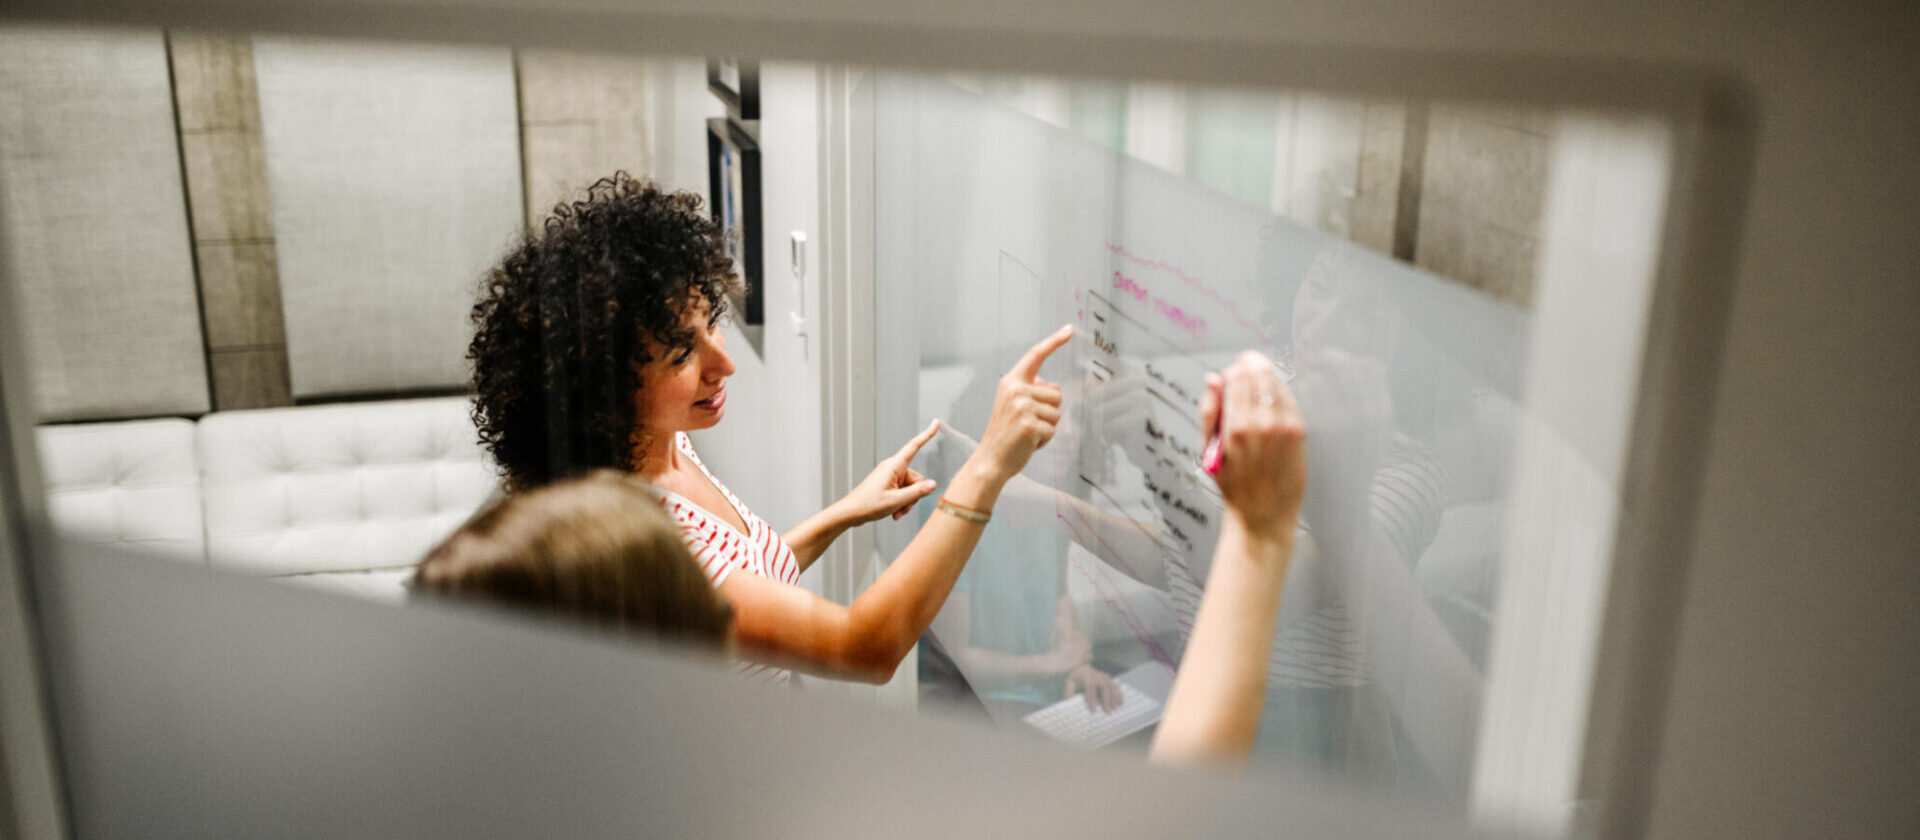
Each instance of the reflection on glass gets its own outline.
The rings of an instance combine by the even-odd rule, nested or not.
[[[880,310],[878,343],[913,361],[915,405],[880,405],[882,438],[938,417],[964,429],[985,415],[995,374],[1023,340],[1063,321],[1079,326],[1072,347],[1044,371],[1067,389],[1060,434],[1002,499],[994,521],[927,642],[922,695],[1033,732],[1033,713],[1090,692],[1104,707],[1109,683],[1149,662],[1177,668],[1207,577],[1221,502],[1198,462],[1197,404],[1203,377],[1249,347],[1275,357],[1301,400],[1309,430],[1309,489],[1271,661],[1258,757],[1310,765],[1354,782],[1464,801],[1472,783],[1511,496],[1507,488],[1529,354],[1534,246],[1542,210],[1553,117],[1465,106],[1346,102],[1310,95],[1196,91],[998,78],[946,81],[883,74],[875,84],[876,256]],[[972,441],[944,428],[924,468],[935,478],[963,458]],[[1146,132],[1155,113],[1185,121],[1184,150]],[[1123,116],[1079,107],[1103,92]],[[882,539],[883,555],[910,531],[897,528]]]

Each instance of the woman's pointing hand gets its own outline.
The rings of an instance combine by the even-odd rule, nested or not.
[[[888,516],[897,520],[911,511],[913,505],[936,489],[936,482],[913,470],[910,465],[920,449],[934,437],[939,427],[937,419],[891,456],[881,461],[874,470],[844,497],[840,503],[853,525],[864,524]]]
[[[982,438],[978,453],[1003,481],[1020,472],[1034,453],[1051,439],[1061,416],[1061,390],[1059,385],[1040,379],[1038,374],[1046,359],[1073,336],[1073,327],[1068,324],[1030,348],[999,382],[993,412]]]

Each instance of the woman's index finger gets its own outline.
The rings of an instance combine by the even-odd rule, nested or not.
[[[936,420],[928,425],[928,427],[908,441],[897,453],[904,463],[910,463],[916,455],[918,451],[936,435],[942,425],[940,421]]]
[[[1054,333],[1043,339],[1028,350],[1014,366],[1010,374],[1025,382],[1033,382],[1047,358],[1070,339],[1073,333],[1073,325],[1065,325]]]

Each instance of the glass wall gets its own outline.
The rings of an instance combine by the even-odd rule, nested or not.
[[[1190,633],[1213,556],[1222,502],[1199,463],[1202,378],[1248,348],[1268,354],[1299,397],[1308,423],[1309,489],[1269,667],[1258,759],[1304,765],[1360,785],[1469,804],[1483,764],[1485,710],[1514,689],[1493,673],[1541,666],[1495,650],[1501,633],[1593,638],[1587,613],[1537,614],[1538,587],[1502,594],[1515,569],[1589,575],[1571,603],[1596,603],[1617,491],[1619,449],[1593,448],[1561,420],[1564,369],[1534,351],[1541,330],[1605,313],[1561,308],[1553,280],[1572,290],[1595,281],[1538,259],[1549,236],[1563,251],[1592,236],[1635,254],[1611,279],[1633,321],[1642,310],[1665,181],[1666,133],[1655,123],[1589,114],[1343,98],[1306,91],[1267,92],[1024,78],[880,75],[874,85],[875,243],[880,453],[936,419],[944,424],[919,469],[944,483],[971,452],[989,414],[997,381],[1027,347],[1064,323],[1076,336],[1041,372],[1066,392],[1060,432],[1006,491],[954,594],[923,641],[919,691],[926,706],[1081,745],[1144,746]],[[1637,213],[1609,232],[1592,231],[1592,182],[1628,183]],[[927,513],[882,532],[880,556],[898,553]],[[1556,545],[1528,541],[1543,507],[1558,509]],[[1609,434],[1622,436],[1631,394],[1611,391]],[[1557,483],[1521,500],[1518,487],[1546,471]],[[1593,382],[1632,375],[1632,354]]]

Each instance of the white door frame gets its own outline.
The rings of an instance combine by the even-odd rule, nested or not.
[[[819,317],[817,333],[821,350],[822,499],[838,499],[850,491],[872,468],[876,455],[873,236],[872,71],[862,68],[824,63],[818,67],[819,139]],[[856,528],[835,542],[821,559],[823,595],[839,604],[851,604],[884,569],[871,528]],[[873,693],[872,698],[889,707],[916,707],[918,647],[902,661],[893,680]]]

